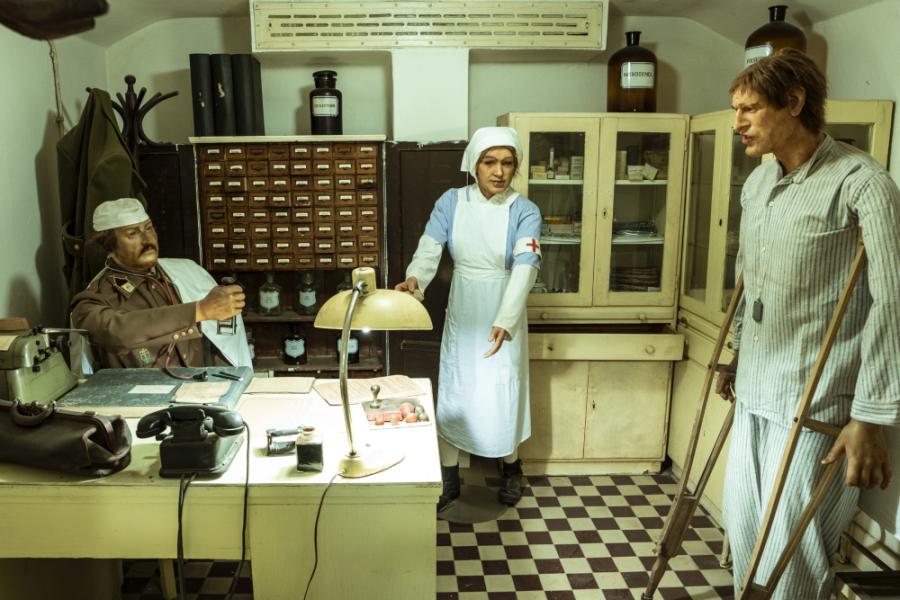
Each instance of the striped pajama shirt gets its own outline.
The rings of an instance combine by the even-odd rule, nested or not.
[[[900,424],[900,194],[890,175],[867,154],[826,136],[812,156],[799,169],[784,175],[777,160],[767,161],[754,170],[743,187],[738,272],[744,270],[745,292],[734,319],[733,346],[740,350],[735,389],[738,404],[726,472],[724,513],[734,556],[736,587],[745,571],[794,414],[857,249],[860,230],[866,247],[867,266],[855,289],[818,386],[809,416],[842,427],[849,419],[894,426]],[[832,582],[827,570],[840,533],[851,520],[858,490],[847,490],[841,476],[835,483],[773,596],[791,600],[827,598]],[[819,462],[835,440],[821,434],[805,431],[796,452],[779,513],[756,582],[764,582],[821,470]]]

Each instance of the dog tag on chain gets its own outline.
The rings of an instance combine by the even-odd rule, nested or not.
[[[757,322],[761,322],[763,314],[763,305],[761,299],[757,298],[754,302],[752,306],[752,316],[753,320]]]

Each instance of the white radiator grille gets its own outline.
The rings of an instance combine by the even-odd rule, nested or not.
[[[419,47],[525,48],[604,49],[604,2],[452,2],[332,2],[322,3],[251,0],[253,27],[253,50],[258,52],[331,48],[339,49]]]

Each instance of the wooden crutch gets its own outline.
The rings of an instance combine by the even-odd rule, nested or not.
[[[786,544],[765,585],[760,585],[754,581],[771,530],[793,456],[801,433],[804,428],[836,437],[840,434],[841,428],[807,417],[815,391],[847,308],[851,294],[865,265],[865,249],[861,240],[859,248],[833,314],[796,412],[765,514],[739,595],[740,600],[761,600],[770,598],[790,560],[800,543],[806,529],[825,497],[829,487],[839,472],[843,460],[834,461],[825,468],[813,492],[809,503],[791,532]]]
[[[660,540],[656,548],[657,555],[649,576],[649,581],[642,595],[642,600],[651,600],[668,565],[669,560],[677,554],[690,523],[731,427],[734,413],[734,403],[732,402],[700,477],[693,491],[688,490],[689,478],[707,406],[709,395],[716,372],[722,368],[718,363],[722,351],[736,310],[743,292],[743,274],[738,279],[728,307],[725,314],[723,323],[707,368],[706,376],[688,445],[687,456],[683,464],[683,470],[673,505],[669,512]]]

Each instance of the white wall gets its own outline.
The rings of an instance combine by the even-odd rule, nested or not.
[[[148,87],[148,95],[178,91],[179,95],[160,104],[150,112],[144,122],[147,135],[155,141],[183,143],[193,134],[189,64],[189,53],[248,53],[251,47],[249,18],[200,18],[168,20],[152,24],[109,47],[107,72],[111,91],[124,91],[123,77],[127,74],[135,75],[138,87]],[[314,53],[270,53],[258,55],[261,63],[266,133],[270,135],[310,134],[308,94],[314,88],[312,72],[323,69],[334,69],[338,72],[337,86],[343,96],[344,115],[343,126],[346,134],[384,134],[389,131],[390,81],[390,55],[386,52],[357,52],[338,56]]]
[[[658,64],[657,112],[700,113],[721,110],[729,106],[728,86],[733,76],[740,70],[744,47],[689,19],[664,17],[611,17],[607,50],[587,61],[581,53],[575,55],[583,60],[578,62],[565,60],[566,54],[560,51],[554,52],[550,60],[542,60],[540,54],[533,52],[516,57],[516,53],[474,53],[470,71],[470,130],[496,123],[496,117],[507,112],[602,112],[606,110],[606,64],[612,54],[625,45],[625,31],[641,30],[641,45],[656,53]],[[710,61],[709,56],[715,56],[718,60]]]
[[[642,30],[642,44],[655,52],[659,62],[658,111],[696,113],[723,109],[728,105],[727,86],[742,61],[742,47],[689,19],[654,17],[612,17],[609,26],[608,50],[600,54],[556,52],[474,51],[469,70],[469,93],[461,92],[453,112],[468,112],[469,130],[496,123],[496,117],[510,111],[604,111],[606,107],[606,62],[613,52],[624,45],[624,30]],[[250,23],[248,18],[200,18],[159,21],[109,47],[107,73],[111,91],[124,90],[123,76],[130,73],[137,77],[137,85],[148,87],[148,94],[178,90],[180,95],[155,107],[145,120],[145,131],[154,140],[184,143],[192,133],[188,53],[248,53],[250,46]],[[392,137],[392,92],[391,55],[387,52],[366,51],[337,53],[267,53],[258,55],[263,66],[263,86],[267,131],[271,135],[309,134],[308,95],[313,86],[311,73],[317,69],[332,68],[338,71],[338,86],[344,97],[344,133],[383,133]],[[422,53],[421,73],[431,72],[427,51]],[[708,61],[709,54],[734,60]],[[424,140],[434,137],[423,131]]]
[[[826,72],[830,86],[830,97],[842,99],[887,99],[897,102],[900,98],[900,63],[896,58],[900,52],[900,42],[896,34],[900,21],[900,3],[890,0],[885,0],[872,6],[840,16],[815,26],[810,49],[821,65],[827,65]],[[889,490],[864,492],[861,499],[861,508],[900,539],[900,429],[892,428],[887,431],[895,477]],[[889,169],[894,180],[900,182],[900,157],[895,153],[900,152],[900,125],[896,121],[898,116],[895,108],[892,146],[894,156]]]
[[[0,257],[0,316],[26,316],[32,324],[63,326],[66,322],[68,290],[62,272],[63,256],[59,232],[61,227],[57,180],[55,104],[48,44],[23,37],[0,26],[0,80],[6,83],[0,87],[0,190],[0,236],[3,247]],[[57,43],[63,105],[68,116],[67,129],[77,122],[86,99],[85,86],[105,87],[104,50],[90,43],[69,37]]]

